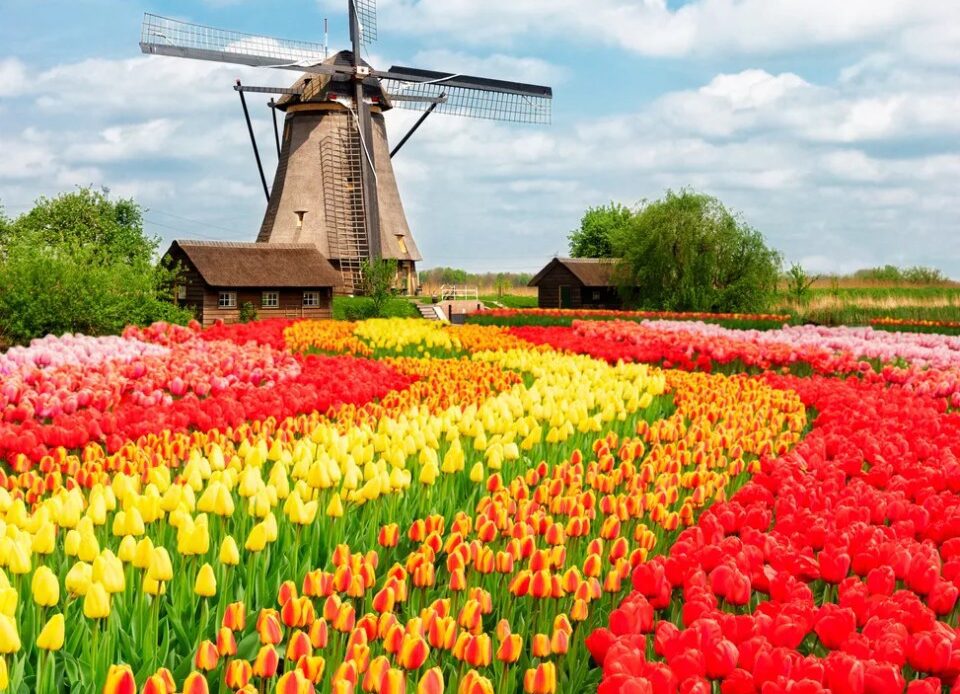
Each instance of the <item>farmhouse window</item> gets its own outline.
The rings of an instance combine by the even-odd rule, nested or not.
[[[599,290],[594,290],[592,293],[592,300],[595,302],[600,301],[601,297],[601,291]]]
[[[218,308],[222,309],[233,308],[237,307],[237,297],[236,292],[219,292],[218,301]]]
[[[320,303],[320,295],[318,291],[305,291],[303,294],[303,307],[319,307]]]
[[[263,291],[261,306],[264,309],[268,309],[279,308],[279,292],[275,291]]]
[[[187,299],[187,289],[185,285],[179,285],[177,288],[177,299]]]

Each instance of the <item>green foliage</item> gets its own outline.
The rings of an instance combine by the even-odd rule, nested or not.
[[[128,324],[145,324],[158,320],[184,323],[192,317],[189,312],[176,308],[169,299],[175,271],[155,264],[153,259],[159,240],[144,235],[141,210],[133,200],[110,201],[106,192],[80,189],[52,199],[40,198],[35,208],[15,219],[0,221],[0,336],[7,341],[21,343],[49,333],[80,332],[92,335],[118,333]]]
[[[372,301],[369,297],[334,297],[332,308],[333,318],[339,320],[361,320],[374,317]],[[383,317],[419,317],[419,313],[413,303],[401,297],[390,297],[382,309]]]
[[[788,294],[798,306],[804,305],[808,302],[810,293],[810,288],[819,278],[819,276],[809,277],[804,269],[800,264],[795,263],[790,266],[786,276],[787,282]]]
[[[419,271],[420,284],[425,286],[436,287],[443,285],[461,285],[491,288],[497,292],[498,281],[505,285],[506,289],[521,287],[526,287],[532,277],[531,273],[511,273],[507,272],[469,273],[465,270],[442,267]]]
[[[612,239],[614,255],[623,259],[619,272],[621,289],[627,300],[643,308],[660,310],[722,312],[753,312],[765,310],[776,290],[781,261],[779,254],[767,247],[761,233],[727,210],[716,198],[685,189],[677,193],[668,191],[664,199],[645,204]]]
[[[258,317],[258,313],[252,302],[247,301],[241,304],[239,308],[239,321],[242,323],[246,323],[256,321]]]
[[[509,294],[495,295],[481,295],[480,300],[489,306],[495,306],[498,304],[505,308],[513,309],[534,308],[538,307],[538,297],[535,295],[517,295]]]
[[[572,231],[569,236],[571,256],[577,258],[604,258],[615,257],[612,239],[623,232],[630,222],[634,214],[630,209],[618,203],[611,202],[608,206],[589,207],[582,218],[579,229]]]
[[[372,302],[373,317],[383,317],[384,307],[391,296],[397,273],[397,260],[381,258],[376,260],[365,260],[361,266],[361,273],[363,280],[363,292]]]

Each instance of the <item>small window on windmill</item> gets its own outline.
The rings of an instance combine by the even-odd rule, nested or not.
[[[303,229],[303,223],[304,217],[307,212],[306,210],[299,210],[295,211],[297,217],[296,229]]]
[[[407,247],[403,235],[397,234],[396,237],[397,243],[401,253],[406,254],[408,253]]]

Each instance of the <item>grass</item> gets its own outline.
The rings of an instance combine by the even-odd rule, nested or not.
[[[484,294],[479,297],[488,307],[501,307],[509,309],[515,309],[536,308],[538,303],[538,299],[536,295],[525,295],[505,294],[501,296],[494,294]]]

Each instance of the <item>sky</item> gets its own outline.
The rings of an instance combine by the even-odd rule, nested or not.
[[[960,279],[960,1],[949,0],[378,0],[378,37],[365,57],[376,67],[403,65],[549,85],[554,89],[552,125],[525,126],[433,115],[393,161],[408,220],[425,260],[420,267],[450,266],[475,271],[533,271],[568,250],[567,238],[586,208],[614,201],[633,206],[686,186],[714,195],[764,234],[771,245],[812,273],[843,272],[886,263],[934,266]],[[85,185],[105,186],[116,196],[133,197],[146,208],[146,228],[167,243],[174,238],[254,240],[266,205],[238,99],[231,87],[237,78],[259,86],[292,83],[297,73],[141,54],[137,41],[144,11],[253,34],[323,42],[323,19],[329,18],[331,50],[348,45],[345,0],[0,0],[0,202],[10,217],[28,210],[34,200]],[[267,97],[248,95],[269,182],[277,163]],[[389,138],[396,143],[418,114],[394,110],[387,114]]]

